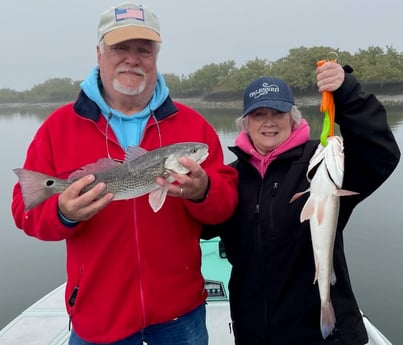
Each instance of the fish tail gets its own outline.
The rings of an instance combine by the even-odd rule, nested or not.
[[[24,200],[25,210],[29,210],[35,207],[44,201],[52,195],[56,193],[46,187],[46,181],[50,179],[50,177],[44,174],[21,168],[18,168],[13,170],[18,177],[21,188],[23,200]]]
[[[321,319],[320,324],[321,328],[321,332],[324,339],[329,336],[332,332],[335,326],[336,320],[333,306],[331,302],[332,301],[327,302],[321,306]]]

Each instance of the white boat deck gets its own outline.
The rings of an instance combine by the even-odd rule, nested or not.
[[[62,284],[28,308],[4,328],[0,332],[0,345],[67,345],[69,336],[68,325],[68,316],[65,309],[64,300],[64,292],[65,284]],[[209,330],[210,345],[233,345],[233,338],[229,331],[229,315],[228,302],[224,301],[208,301],[207,308],[207,323]]]
[[[4,328],[0,332],[0,345],[68,345],[69,332],[68,329],[68,317],[64,305],[64,290],[65,284],[62,284],[28,308]],[[233,345],[233,338],[229,331],[229,310],[227,301],[216,301],[212,300],[207,303],[207,324],[209,331],[210,345]],[[364,322],[367,329],[370,340],[367,345],[392,345],[384,335],[364,316]]]
[[[32,305],[0,331],[0,345],[61,345],[68,344],[68,339],[69,335],[68,328],[68,317],[64,305],[64,291],[65,283],[55,289]]]
[[[0,331],[0,345],[68,345],[69,332],[68,327],[69,320],[65,309],[64,298],[65,284],[62,284],[28,308]],[[229,328],[230,318],[228,299],[227,284],[230,273],[230,267],[222,252],[218,240],[202,241],[203,261],[203,275],[211,279],[206,281],[205,287],[209,295],[207,302],[207,325],[209,333],[209,345],[234,345],[234,340]],[[392,345],[376,327],[364,315],[364,321],[370,340],[368,345]]]

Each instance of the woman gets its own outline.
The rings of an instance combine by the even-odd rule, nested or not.
[[[219,234],[224,242],[228,259],[233,266],[229,286],[232,323],[236,345],[303,345],[338,344],[359,345],[368,343],[368,339],[359,309],[351,287],[343,246],[343,230],[355,206],[372,193],[385,181],[395,168],[400,158],[400,152],[387,122],[385,109],[374,95],[363,93],[357,80],[336,63],[329,62],[317,68],[317,84],[320,92],[327,91],[333,92],[336,108],[336,121],[339,125],[344,142],[345,163],[343,189],[360,193],[340,198],[340,208],[334,250],[334,266],[337,282],[330,290],[337,323],[330,336],[323,338],[320,325],[320,298],[317,284],[313,284],[315,269],[309,222],[300,222],[300,213],[310,193],[290,203],[294,195],[310,188],[306,175],[309,162],[320,141],[309,139],[309,126],[295,106],[292,92],[284,81],[273,78],[261,78],[252,82],[245,90],[243,115],[237,120],[240,130],[234,146],[230,148],[238,158],[232,164],[239,172],[239,204],[234,214],[226,223],[204,229],[204,237],[209,238]]]

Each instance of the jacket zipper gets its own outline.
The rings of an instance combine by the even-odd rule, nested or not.
[[[263,180],[259,192],[258,200],[255,206],[255,219],[259,244],[259,251],[261,270],[263,270],[263,256],[262,247],[261,230],[260,209],[262,190],[263,184]],[[264,320],[264,325],[266,325],[268,321],[267,308],[267,307],[265,307]],[[265,306],[267,306],[268,301],[265,293],[264,295],[264,300],[263,302]],[[264,290],[266,291],[265,287]]]
[[[261,262],[263,262],[263,254],[261,250],[261,238],[260,233],[261,229],[260,220],[260,198],[261,192],[260,192],[258,200],[259,200],[255,207],[255,215],[257,224],[259,241],[260,255]],[[273,217],[272,214],[273,206],[272,208],[273,202],[273,200],[276,195],[278,190],[279,184],[278,182],[274,182],[272,186],[271,194],[272,198],[272,200],[270,200],[270,225],[271,229],[273,226],[272,221]],[[269,327],[268,324],[269,319],[268,312],[268,299],[266,295],[265,294],[264,301],[264,306],[265,304],[264,313],[264,322],[265,328]]]
[[[136,249],[137,257],[138,272],[139,278],[139,287],[140,301],[142,310],[143,322],[143,326],[147,325],[146,324],[146,317],[145,306],[143,288],[142,279],[141,264],[141,260],[139,240],[139,236],[137,226],[136,205],[136,201],[134,198],[133,203],[133,220],[135,239],[135,243],[134,245]]]

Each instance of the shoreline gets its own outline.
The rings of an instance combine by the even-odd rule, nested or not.
[[[236,101],[205,101],[199,98],[176,98],[174,100],[192,107],[198,107],[206,109],[216,108],[233,109],[242,109],[242,100]],[[319,106],[321,101],[320,94],[318,97],[308,96],[303,96],[295,97],[295,105],[299,107],[310,107]],[[391,106],[399,106],[403,105],[403,95],[375,95],[384,105]]]
[[[220,101],[206,101],[201,98],[173,98],[173,100],[195,108],[212,109],[216,108],[231,109],[242,109],[242,100]],[[34,108],[37,109],[47,109],[52,108],[54,109],[72,101],[67,101],[63,102],[53,102],[31,103],[19,102],[21,103],[0,103],[0,109],[30,109]],[[299,107],[308,107],[319,106],[321,101],[321,97],[305,96],[295,97],[295,104]],[[391,106],[399,106],[403,105],[403,94],[399,95],[375,95],[384,105]]]

